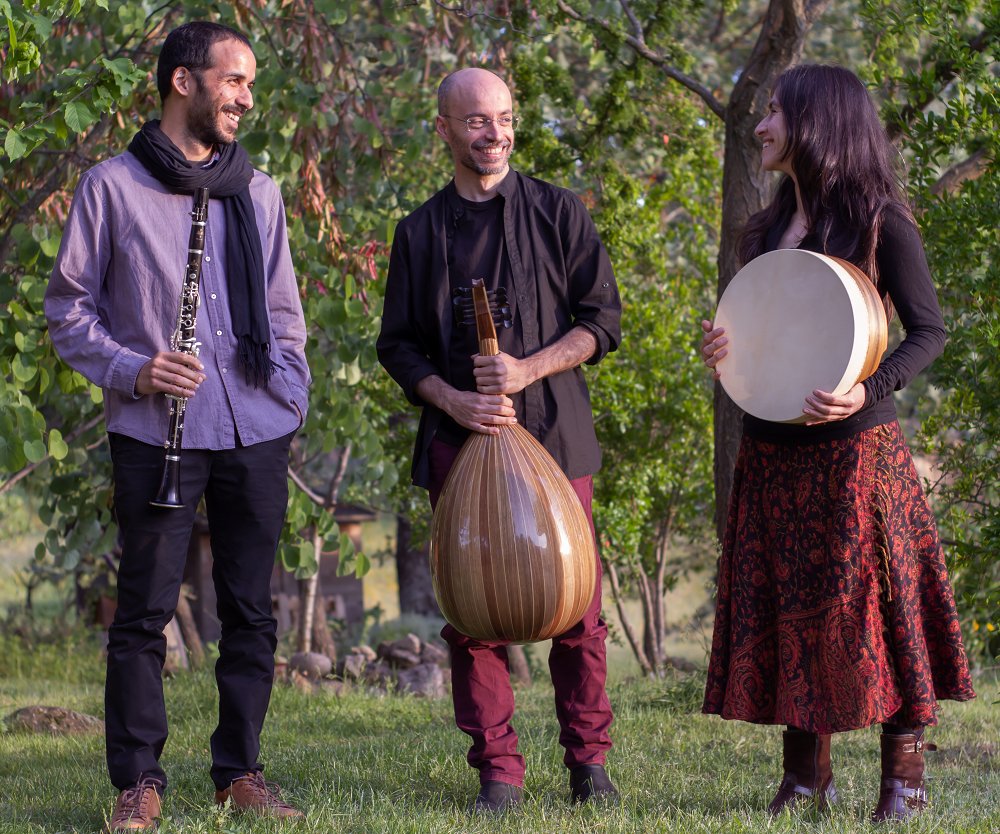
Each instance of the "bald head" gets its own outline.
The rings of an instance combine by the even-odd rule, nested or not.
[[[512,106],[512,98],[508,87],[500,77],[491,71],[479,68],[467,68],[455,72],[445,78],[441,83],[438,90],[438,112],[443,115],[449,115],[461,118],[467,118],[475,113],[452,113],[449,108],[460,109],[471,106],[481,108],[510,110]]]

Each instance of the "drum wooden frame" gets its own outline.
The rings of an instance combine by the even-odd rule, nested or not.
[[[729,340],[727,356],[718,364],[723,389],[741,409],[762,420],[802,424],[811,418],[803,413],[805,398],[817,389],[841,396],[876,371],[887,344],[887,322],[884,305],[875,288],[862,271],[847,261],[800,249],[783,249],[763,254],[742,268],[728,285],[719,303],[713,328],[724,327]]]
[[[593,599],[597,579],[595,546],[590,524],[576,493],[560,467],[539,442],[520,425],[500,426],[499,434],[473,433],[464,444],[445,483],[433,517],[430,538],[430,567],[435,595],[445,619],[462,634],[482,641],[535,642],[561,635],[580,621]],[[497,355],[499,351],[485,291],[481,285],[474,286],[481,355]]]

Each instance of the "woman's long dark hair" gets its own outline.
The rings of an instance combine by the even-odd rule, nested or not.
[[[838,66],[806,65],[789,68],[775,78],[773,90],[783,113],[788,138],[783,157],[791,160],[810,230],[819,239],[823,253],[849,260],[865,272],[877,287],[878,281],[876,254],[884,211],[891,206],[913,222],[902,188],[900,157],[880,122],[876,108],[863,83],[853,72]],[[769,205],[749,218],[738,246],[738,254],[743,264],[764,253],[768,231],[778,220],[790,218],[796,209],[795,184],[790,176],[783,176]]]

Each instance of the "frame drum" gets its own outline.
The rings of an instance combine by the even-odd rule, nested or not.
[[[724,327],[729,341],[727,356],[717,366],[724,390],[741,409],[764,421],[804,424],[810,417],[804,414],[805,398],[817,389],[840,396],[876,371],[887,344],[887,322],[884,306],[874,286],[860,269],[846,261],[801,249],[784,249],[765,253],[744,266],[731,281],[719,302],[713,328]]]

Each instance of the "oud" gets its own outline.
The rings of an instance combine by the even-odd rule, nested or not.
[[[570,481],[542,445],[519,424],[499,426],[499,435],[473,433],[466,441],[447,478],[433,518],[430,539],[430,566],[435,594],[444,617],[463,635],[485,641],[535,642],[558,636],[579,622],[594,597],[596,578],[595,545],[588,520]],[[473,288],[480,355],[499,355],[496,333],[485,287],[476,281]]]

